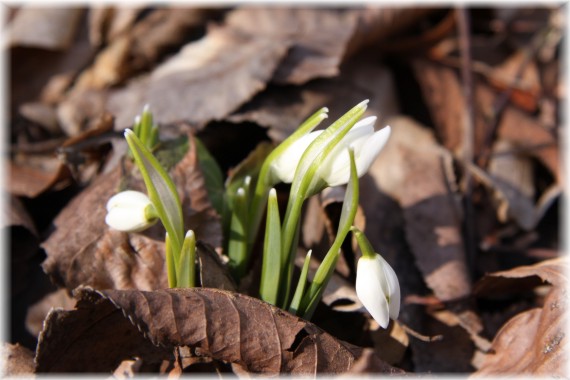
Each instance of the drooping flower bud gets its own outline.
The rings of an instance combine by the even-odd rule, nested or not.
[[[149,227],[158,221],[158,217],[150,199],[143,193],[136,191],[128,190],[119,193],[110,198],[106,206],[108,212],[105,219],[106,223],[112,228],[120,231],[129,232],[139,232]]]

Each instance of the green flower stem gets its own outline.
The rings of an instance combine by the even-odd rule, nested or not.
[[[151,113],[147,104],[143,109],[141,120],[140,136],[139,137],[141,141],[145,146],[150,148],[149,146],[151,131],[153,123],[152,113]]]
[[[369,241],[362,231],[360,231],[357,227],[353,226],[350,230],[354,235],[357,240],[359,246],[363,257],[370,259],[375,259],[377,255]]]
[[[247,191],[242,187],[240,187],[235,195],[233,203],[233,210],[228,247],[228,255],[230,259],[230,268],[236,280],[241,279],[245,273],[247,268],[247,219],[248,215],[247,204]]]
[[[359,193],[358,178],[354,154],[353,149],[348,149],[350,157],[350,181],[347,187],[337,233],[334,241],[318,269],[310,286],[302,302],[302,310],[304,318],[310,319],[335,269],[339,256],[342,243],[350,231],[352,225],[358,208]]]
[[[177,270],[177,282],[176,287],[183,288],[187,288],[194,287],[195,279],[195,257],[196,241],[195,236],[192,230],[189,230],[186,234],[182,248],[178,259],[179,263]]]
[[[296,290],[293,299],[289,308],[289,312],[293,314],[297,314],[301,306],[301,302],[304,294],[307,281],[308,271],[312,252],[310,249],[306,256],[300,276]]]
[[[281,231],[279,211],[276,192],[275,189],[271,189],[268,196],[268,200],[266,226],[266,230],[264,243],[260,290],[261,299],[274,305],[277,305],[281,270]]]
[[[168,232],[165,235],[165,255],[166,259],[167,271],[168,283],[170,288],[175,288],[177,285],[176,273],[176,269],[175,260]]]

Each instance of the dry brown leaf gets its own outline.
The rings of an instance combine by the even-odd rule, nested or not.
[[[370,99],[367,110],[366,116],[375,115],[380,119],[376,122],[377,129],[383,126],[387,117],[397,114],[399,107],[397,102],[393,76],[387,68],[367,61],[355,60],[344,65],[341,75],[337,78],[313,81],[301,87],[288,87],[271,86],[226,119],[233,122],[251,121],[270,129],[268,133],[274,140],[281,141],[292,133],[304,120],[321,107],[326,106],[329,110],[329,118],[321,124],[327,126],[355,105],[365,99]]]
[[[236,109],[258,92],[264,89],[276,67],[286,53],[288,46],[287,42],[279,42],[261,35],[252,36],[239,33],[231,29],[219,27],[211,29],[203,39],[189,44],[182,48],[179,53],[155,69],[151,75],[147,97],[148,102],[152,105],[156,121],[169,122],[184,120],[200,125],[213,119],[220,119]]]
[[[8,209],[4,208],[2,218],[0,222],[0,228],[3,228],[20,226],[27,230],[34,236],[38,235],[33,221],[20,200],[16,197],[10,196],[9,204],[10,206]]]
[[[17,13],[15,17],[10,24],[8,29],[9,41],[10,46],[21,46],[34,47],[52,50],[66,50],[71,44],[76,32],[78,24],[84,12],[84,9],[78,8],[52,7],[39,7],[36,5],[24,5]]]
[[[411,119],[404,117],[396,117],[387,122],[393,129],[389,141],[369,171],[379,189],[397,200],[404,212],[406,237],[427,284],[441,301],[449,301],[469,296],[471,292],[471,283],[467,267],[461,232],[461,211],[453,196],[448,189],[448,180],[444,171],[445,161],[450,159],[449,153],[439,146],[430,132]]]
[[[25,376],[27,378],[34,378],[34,355],[32,351],[18,344],[12,344],[3,342],[2,347],[0,347],[0,358],[3,365],[0,371],[1,378]]]
[[[61,181],[69,178],[69,171],[57,157],[35,156],[18,157],[16,162],[12,161],[9,165],[9,179],[7,184],[8,190],[11,194],[19,196],[25,196],[30,198],[34,198],[49,189],[54,187]]]
[[[109,373],[115,370],[123,360],[139,357],[144,361],[147,370],[158,371],[163,360],[168,361],[173,361],[172,349],[154,345],[110,302],[102,298],[93,291],[81,291],[75,310],[67,311],[59,309],[53,309],[46,318],[43,329],[39,337],[35,357],[36,373]]]
[[[422,89],[425,100],[431,112],[439,138],[443,145],[460,157],[463,150],[464,139],[463,135],[465,115],[465,108],[463,91],[457,75],[453,69],[423,60],[415,60],[412,66]],[[560,151],[555,137],[534,118],[512,106],[506,106],[497,129],[497,139],[507,141],[528,155],[536,157],[550,170],[558,183],[564,183],[563,173],[560,169]],[[490,130],[493,113],[493,108],[497,98],[501,95],[491,90],[489,86],[484,84],[478,84],[475,88],[475,112],[476,120],[475,127],[474,150],[476,157],[490,148],[486,144]]]
[[[103,89],[123,82],[135,73],[148,69],[156,64],[164,53],[186,41],[190,31],[202,25],[205,21],[205,16],[209,15],[209,11],[187,7],[182,8],[169,8],[155,9],[148,15],[128,29],[134,18],[141,10],[136,8],[130,9],[122,8],[113,12],[112,23],[109,19],[109,44],[97,57],[92,66],[82,72],[75,86],[75,90]],[[100,16],[105,18],[104,14]]]
[[[312,79],[320,77],[330,77],[338,75],[340,64],[344,55],[346,46],[353,34],[356,24],[356,13],[359,11],[333,10],[321,8],[275,7],[244,6],[229,14],[225,24],[230,27],[252,36],[259,35],[267,36],[279,44],[285,41],[291,41],[291,47],[287,55],[279,65],[272,79],[275,83],[301,85]]]
[[[39,301],[30,306],[27,311],[25,323],[27,331],[36,338],[40,333],[43,327],[43,322],[51,309],[56,308],[66,310],[70,310],[74,308],[76,300],[70,297],[66,289],[61,289],[48,294]]]
[[[553,286],[546,297],[542,309],[538,308],[532,309],[519,314],[507,322],[496,335],[492,343],[491,352],[484,359],[480,368],[474,376],[513,375],[566,376],[566,340],[567,310],[568,302],[567,291],[569,263],[567,257],[544,261],[534,265],[518,267],[507,271],[497,272],[486,275],[475,287],[475,292],[480,295],[494,296],[514,291],[519,291],[540,283],[537,279],[548,282]]]
[[[83,284],[101,289],[110,288],[126,289],[131,288],[150,290],[167,287],[166,271],[164,259],[164,229],[159,223],[143,233],[128,234],[110,229],[105,223],[106,207],[107,200],[119,190],[130,189],[144,191],[144,185],[140,174],[121,180],[121,167],[116,167],[113,171],[98,178],[85,190],[76,197],[54,220],[55,230],[43,244],[48,257],[43,265],[46,272],[58,283],[70,290]],[[182,205],[186,229],[193,229],[197,238],[217,248],[221,247],[221,228],[218,217],[209,202],[193,145],[189,144],[190,148],[184,157],[169,172],[178,189]],[[132,173],[133,165],[129,160],[126,164],[127,173]]]
[[[69,312],[53,312],[48,319],[38,347],[36,359],[38,372],[113,371],[121,361],[128,357],[138,356],[144,360],[154,359],[171,360],[174,348],[188,346],[196,356],[207,357],[235,364],[247,372],[271,375],[286,373],[301,375],[314,375],[318,373],[342,373],[348,371],[360,356],[362,349],[337,340],[314,325],[257,299],[236,293],[204,288],[159,290],[152,292],[125,290],[94,291],[88,288],[81,288],[76,292],[79,299],[77,310]],[[382,372],[393,373],[403,373],[399,370],[386,364]],[[62,339],[55,333],[65,328],[67,339]],[[81,343],[90,341],[92,336],[98,336],[97,345]]]
[[[132,27],[141,11],[144,11],[142,6],[119,7],[113,6],[94,6],[89,9],[89,39],[94,46],[99,46],[109,41],[113,41],[117,36],[125,32]]]

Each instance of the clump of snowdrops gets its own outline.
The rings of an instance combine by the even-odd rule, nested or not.
[[[246,176],[238,183],[227,189],[223,203],[218,209],[224,218],[223,223],[229,227],[225,246],[231,272],[238,281],[247,273],[255,243],[265,210],[266,214],[260,287],[259,292],[261,299],[305,318],[310,319],[334,271],[344,239],[351,231],[358,242],[362,255],[357,266],[356,290],[358,297],[373,317],[385,329],[390,320],[398,317],[400,302],[400,290],[396,274],[386,261],[376,253],[363,233],[353,226],[359,199],[359,178],[366,172],[386,143],[390,135],[390,127],[374,131],[375,116],[361,119],[369,101],[362,101],[325,129],[313,131],[327,116],[328,110],[324,107],[312,115],[291,135],[274,149],[266,158],[255,175]],[[193,287],[195,283],[196,237],[192,230],[184,231],[182,206],[174,183],[152,152],[159,141],[158,127],[154,124],[151,112],[146,106],[141,116],[135,119],[134,128],[125,130],[125,137],[130,149],[129,153],[142,175],[148,194],[129,190],[118,193],[108,201],[106,222],[112,228],[131,233],[140,232],[160,220],[166,230],[165,241],[167,274],[169,287]],[[294,261],[298,243],[302,207],[305,200],[329,187],[345,185],[346,190],[336,237],[310,282],[308,278],[311,250],[307,254],[296,287],[292,284]],[[291,187],[285,215],[280,215],[275,187],[279,182],[290,183]]]

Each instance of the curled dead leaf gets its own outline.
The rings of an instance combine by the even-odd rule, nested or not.
[[[486,355],[479,370],[473,376],[519,375],[558,376],[563,377],[567,375],[566,369],[567,333],[566,335],[568,299],[568,272],[570,265],[566,257],[547,260],[531,266],[524,266],[505,271],[488,274],[476,285],[475,292],[479,295],[496,295],[528,288],[540,284],[544,280],[553,285],[544,301],[542,308],[536,308],[520,313],[508,321],[499,331],[493,340],[490,353]]]
[[[54,312],[49,316],[38,347],[36,359],[38,372],[75,372],[88,370],[100,372],[114,370],[121,361],[128,357],[138,356],[145,361],[172,360],[174,348],[189,347],[194,356],[207,357],[232,363],[251,373],[270,375],[285,373],[304,375],[347,372],[361,355],[361,349],[336,339],[309,322],[304,321],[262,301],[240,294],[214,289],[197,288],[187,289],[171,289],[148,292],[132,290],[113,290],[97,291],[87,288],[81,288],[76,291],[78,306],[76,310],[69,312]],[[387,373],[403,372],[380,361],[383,371]],[[54,332],[65,328],[67,339],[63,339]],[[97,344],[84,344],[98,332]]]

